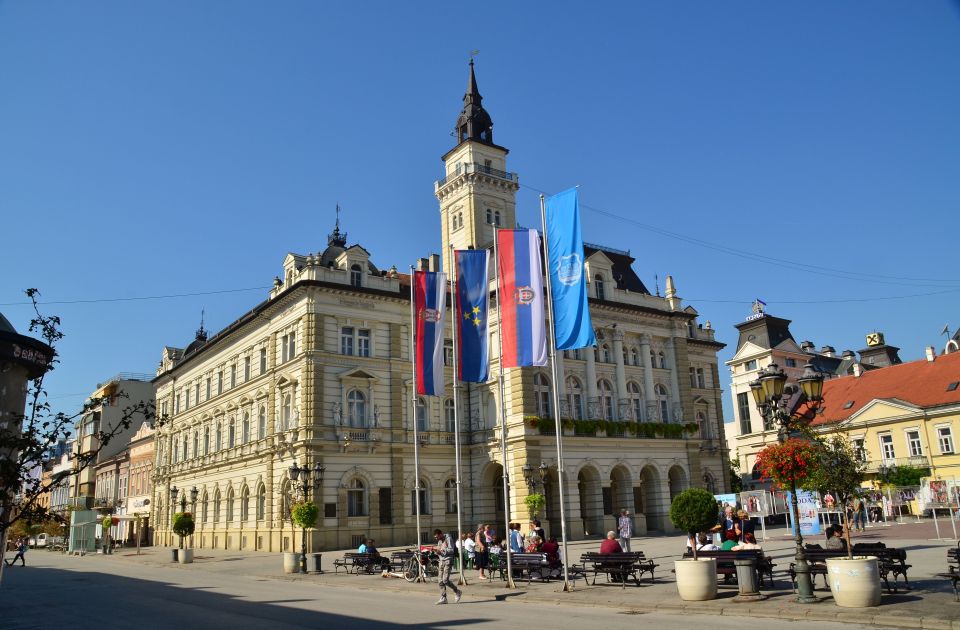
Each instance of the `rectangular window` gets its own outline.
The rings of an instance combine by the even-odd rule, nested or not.
[[[198,381],[195,385],[194,405],[199,404],[200,400],[200,384]]]
[[[217,391],[218,395],[222,394],[223,390],[224,378],[222,370],[218,372],[218,386]]]
[[[794,368],[797,367],[797,363],[795,359],[793,358],[785,358],[785,366],[790,368]]]
[[[892,434],[886,434],[880,435],[881,454],[883,460],[895,460],[895,453]]]
[[[430,503],[429,505],[426,488],[421,487],[419,491],[420,495],[420,514],[424,515],[428,515],[432,513]],[[411,490],[410,494],[411,498],[411,514],[416,514],[416,490]]]
[[[163,401],[161,405],[161,413],[164,417],[168,415],[168,403],[167,401]]]
[[[855,454],[860,461],[866,461],[866,455],[863,438],[855,438],[851,440],[852,446]]]
[[[922,446],[919,431],[911,430],[906,432],[906,436],[908,444],[909,454],[913,457],[918,457],[923,456]]]
[[[324,518],[336,518],[337,512],[337,505],[334,501],[330,503],[324,503]]]
[[[180,407],[181,403],[180,398],[180,394],[176,394],[174,408],[175,406],[175,414],[180,412]]]
[[[737,400],[738,416],[740,423],[740,434],[747,434],[751,433],[750,410],[750,393],[745,392],[737,394]]]
[[[746,362],[745,366],[745,370],[748,371],[756,370],[757,368],[757,361],[755,360],[751,360]]]
[[[267,369],[267,350],[264,348],[260,348],[260,374],[262,375],[266,373]]]
[[[696,387],[703,389],[706,385],[705,372],[703,368],[696,368]]]
[[[296,355],[296,336],[295,332],[292,332],[287,335],[287,359],[292,360]]]
[[[341,330],[341,354],[351,356],[354,354],[354,328],[350,327],[343,327]]]
[[[359,329],[357,333],[357,355],[363,357],[370,357],[370,330],[366,329]]]
[[[190,392],[189,387],[185,387],[184,390],[184,409],[187,410],[190,408]]]
[[[689,367],[690,382],[690,386],[693,388],[697,387],[696,372],[695,368],[691,367],[690,369]]]
[[[951,429],[950,427],[937,427],[937,433],[940,450],[942,454],[954,454],[954,448]]]
[[[206,398],[208,401],[211,397],[212,391],[212,379],[207,376],[205,386]]]
[[[251,376],[251,362],[250,357],[244,357],[244,382],[249,381]]]
[[[453,362],[453,344],[452,340],[444,340],[444,344],[443,355],[444,366],[452,366]]]
[[[233,388],[236,386],[236,365],[230,365],[230,387]]]

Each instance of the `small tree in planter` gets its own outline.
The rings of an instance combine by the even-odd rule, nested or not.
[[[539,516],[545,505],[546,499],[544,495],[540,493],[530,493],[525,499],[525,503],[527,507],[531,521],[535,520]]]
[[[846,506],[847,502],[855,496],[865,478],[865,463],[860,460],[850,442],[844,436],[836,435],[819,441],[820,458],[821,464],[810,476],[808,483],[823,495],[827,492],[834,492],[839,506]],[[849,560],[853,557],[849,526],[846,509],[841,509],[840,514]]]
[[[709,492],[700,488],[692,488],[678,494],[671,503],[669,515],[674,525],[685,532],[702,532],[710,529],[717,522],[717,505],[714,496]],[[692,546],[693,560],[682,559],[675,561],[676,584],[681,599],[688,601],[700,601],[714,599],[717,593],[716,562],[715,558],[697,559],[697,553],[695,542]]]
[[[184,549],[184,541],[185,537],[192,535],[195,529],[195,523],[191,513],[183,512],[181,513],[176,513],[173,518],[173,532],[180,537],[180,548]]]
[[[672,522],[676,527],[686,532],[701,532],[709,530],[716,524],[718,516],[717,502],[712,494],[702,488],[690,488],[676,496],[671,504],[669,515]],[[695,543],[692,547],[694,560],[697,560]]]
[[[316,503],[307,501],[301,501],[294,505],[291,510],[291,518],[295,524],[302,528],[301,561],[301,571],[306,574],[306,528],[313,527],[316,523],[319,513],[319,508]]]

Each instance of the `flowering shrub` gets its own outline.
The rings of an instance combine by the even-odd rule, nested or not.
[[[790,489],[792,482],[799,486],[804,484],[814,473],[820,459],[818,446],[806,440],[793,438],[781,443],[770,445],[760,452],[757,459],[757,468],[761,472],[762,478],[771,480],[779,489],[786,490]]]

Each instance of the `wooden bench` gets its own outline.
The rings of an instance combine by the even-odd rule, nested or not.
[[[853,555],[872,555],[878,557],[878,570],[888,592],[896,593],[898,589],[898,576],[903,576],[906,588],[910,589],[907,572],[912,565],[906,564],[906,551],[894,548],[888,548],[882,543],[855,544]],[[807,545],[806,556],[812,583],[818,574],[823,576],[825,586],[829,587],[826,560],[830,558],[842,558],[848,555],[846,549],[831,550],[823,549],[818,545]],[[791,562],[788,572],[796,589],[796,574],[795,563]],[[891,574],[895,578],[892,586],[889,579]]]
[[[390,561],[379,554],[352,552],[346,552],[343,558],[334,560],[335,572],[336,574],[341,567],[345,568],[348,573],[358,574],[362,572],[368,573],[372,573],[377,570],[390,566]]]
[[[645,558],[643,552],[627,552],[604,554],[597,552],[587,552],[580,557],[581,567],[574,567],[575,574],[583,574],[586,579],[586,572],[593,572],[593,585],[595,585],[597,576],[600,572],[606,574],[608,582],[615,581],[611,578],[618,578],[622,588],[625,588],[628,578],[632,577],[637,585],[640,586],[640,578],[645,572],[650,574],[651,584],[655,581],[654,571],[659,565]]]
[[[736,566],[735,561],[749,559],[755,561],[755,568],[757,575],[758,585],[762,586],[764,582],[764,576],[766,576],[769,586],[773,587],[773,569],[775,564],[770,557],[765,555],[762,550],[742,550],[734,551],[712,550],[701,550],[697,552],[697,558],[715,558],[717,562],[717,574],[726,577],[736,577]],[[692,559],[692,552],[688,550],[683,557]]]
[[[529,585],[535,577],[541,581],[545,582],[549,579],[550,565],[546,553],[538,552],[530,553],[524,552],[510,553],[511,567],[514,573],[514,577],[522,577],[526,575]],[[502,560],[505,565],[506,557],[504,553]]]
[[[402,572],[405,568],[407,561],[412,557],[414,552],[408,549],[409,550],[395,551],[391,553],[389,561],[389,570],[392,572]]]
[[[956,600],[960,602],[960,592],[958,592],[958,582],[960,582],[960,542],[957,547],[952,548],[947,550],[947,572],[936,574],[937,577],[942,577],[951,581]]]

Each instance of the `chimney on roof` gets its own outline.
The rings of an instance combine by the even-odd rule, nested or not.
[[[934,362],[936,358],[936,354],[934,346],[927,346],[925,349],[925,354],[927,362]]]
[[[860,364],[861,363],[855,362],[852,366],[853,376],[856,377],[860,377],[863,372],[863,370]]]
[[[842,352],[841,358],[854,358],[856,357],[855,353],[851,350],[847,349]]]
[[[813,354],[815,351],[815,345],[810,340],[806,340],[801,342],[800,346],[802,351],[809,354]]]
[[[827,345],[823,345],[819,353],[827,357],[833,357],[835,353],[835,349],[831,346]]]
[[[419,258],[417,264],[417,270],[422,271],[429,271],[430,262],[428,258]]]

